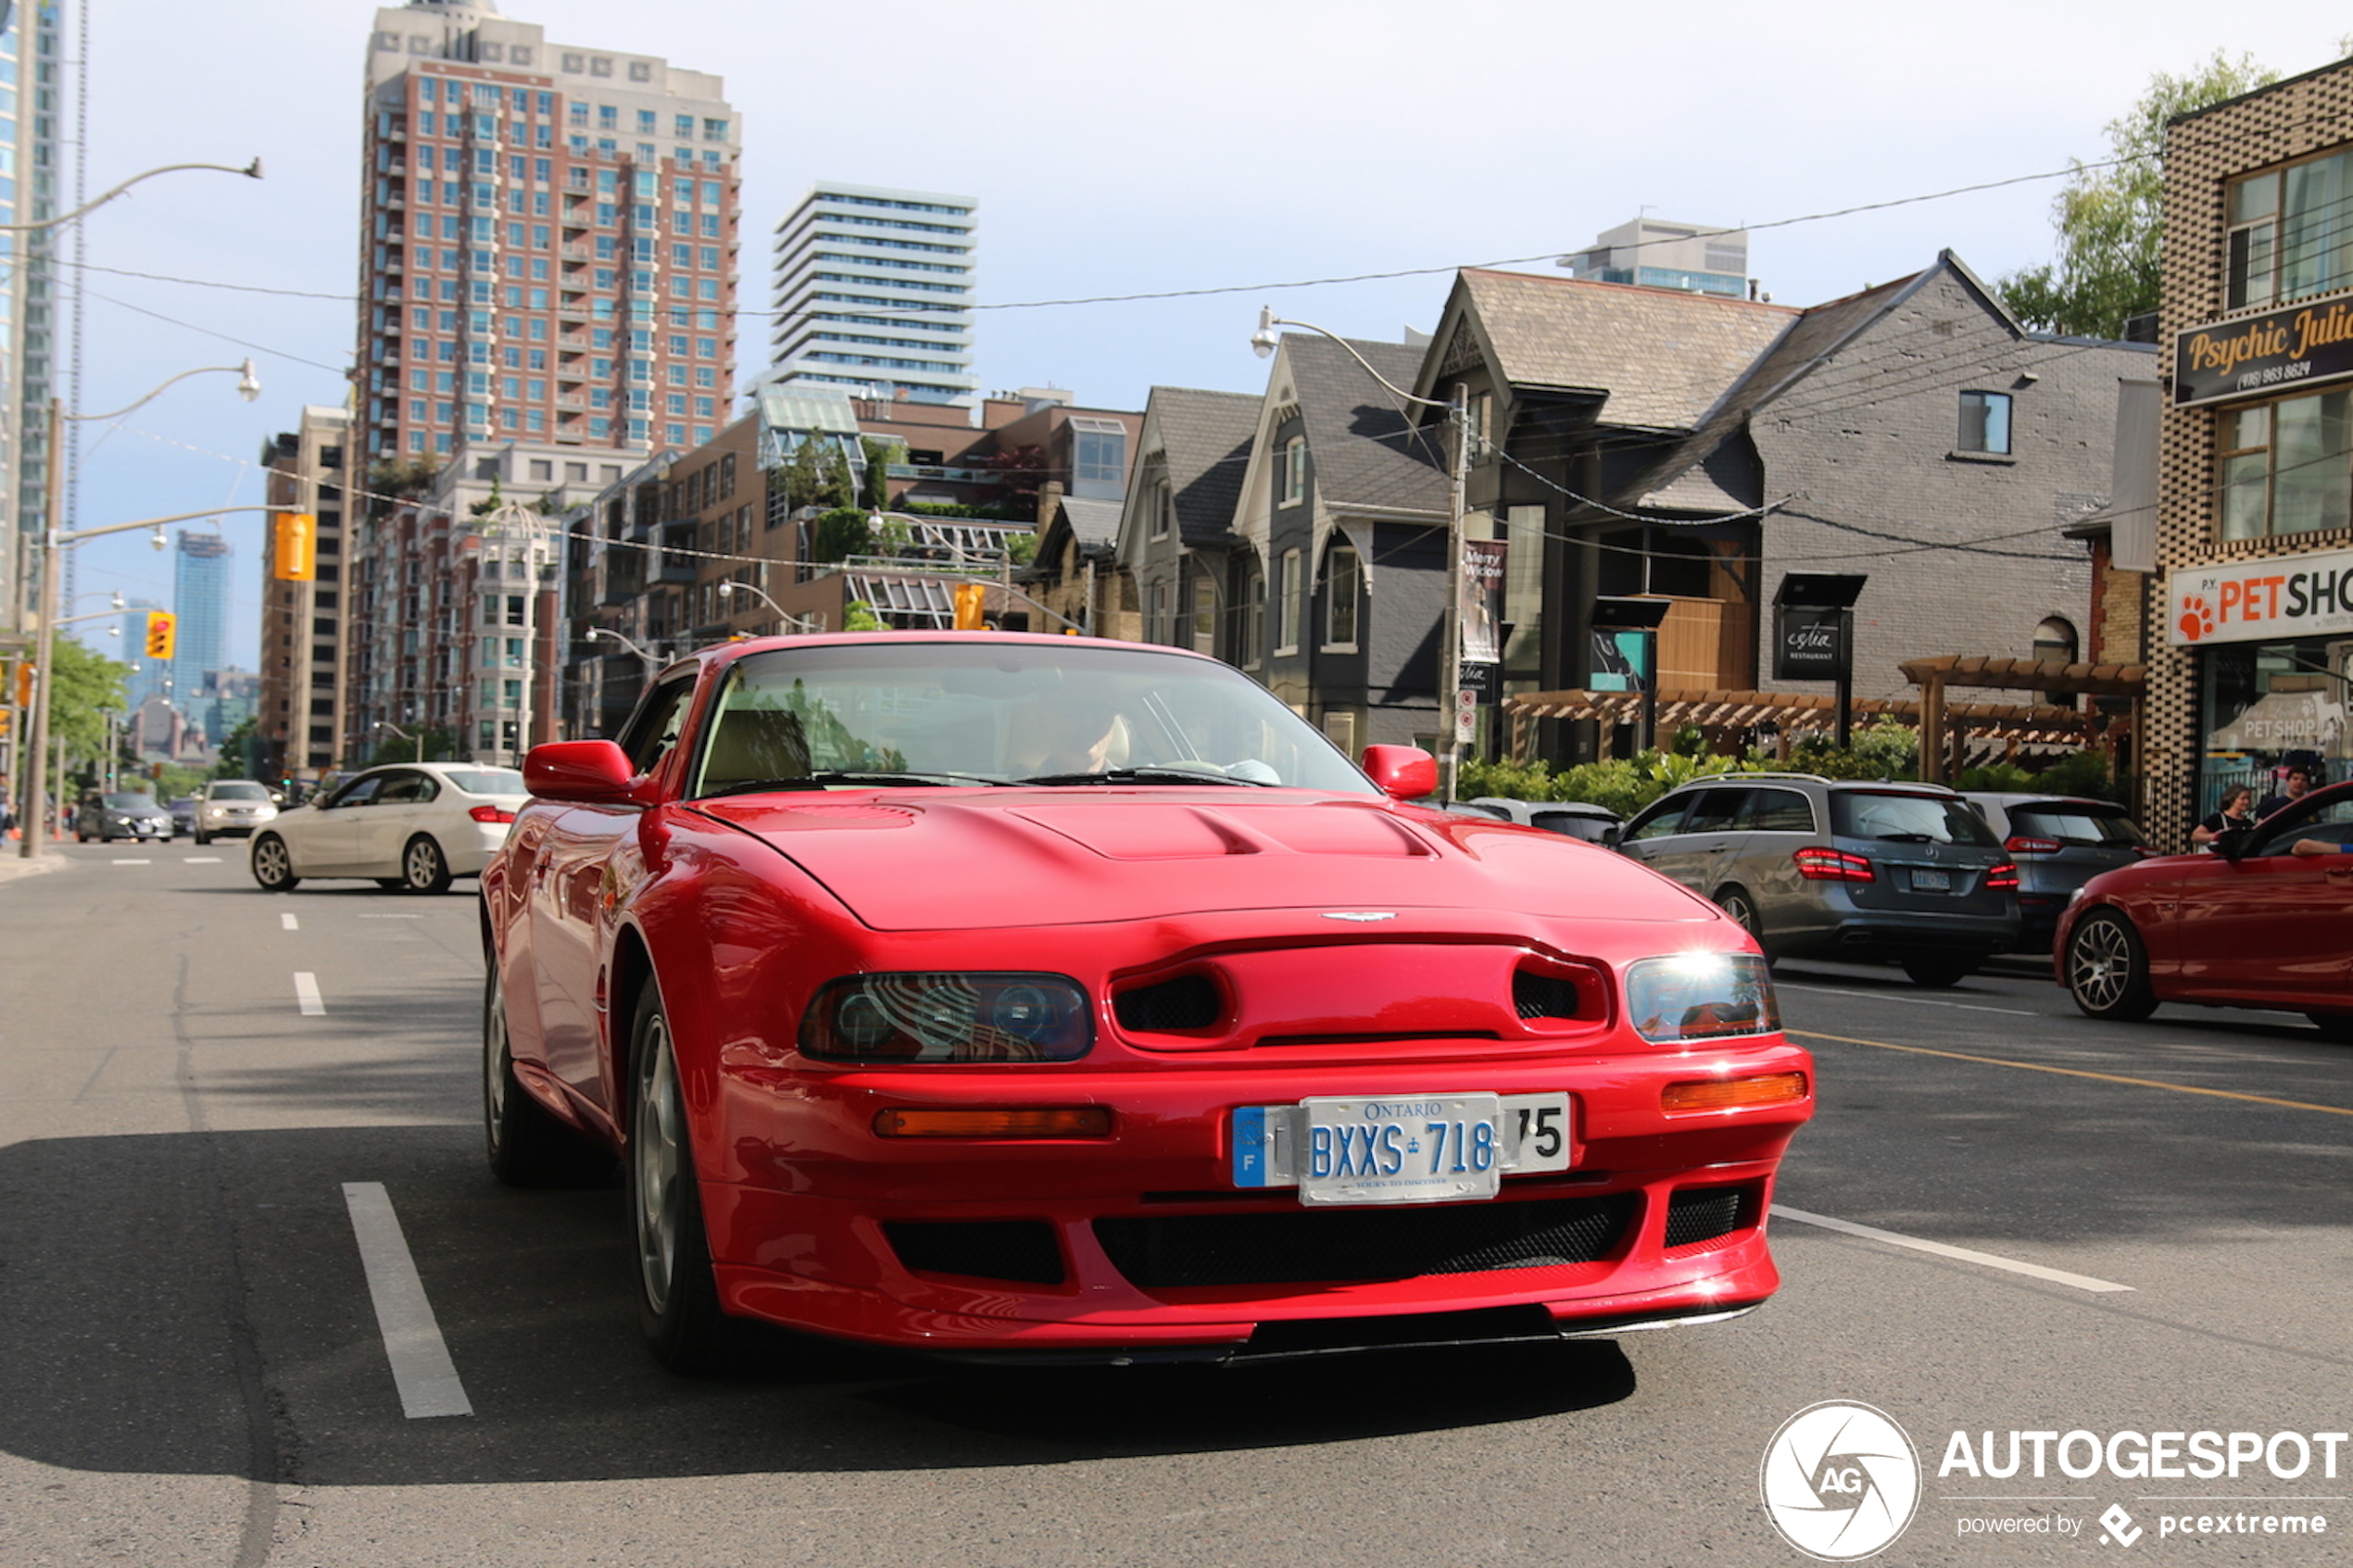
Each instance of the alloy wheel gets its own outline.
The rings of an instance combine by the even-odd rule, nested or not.
[[[282,841],[272,836],[262,841],[253,851],[253,864],[258,879],[266,886],[273,888],[286,884],[290,874],[290,859]]]
[[[674,1282],[684,1216],[684,1131],[675,1067],[664,1019],[657,1012],[648,1022],[640,1050],[644,1053],[633,1123],[630,1157],[635,1164],[636,1202],[635,1219],[643,1286],[648,1305],[658,1314],[666,1309]]]
[[[2129,940],[2121,927],[2112,920],[2099,919],[2089,922],[2077,933],[2070,947],[2069,968],[2070,985],[2081,1000],[2093,1010],[2108,1011],[2122,1001],[2129,986],[2133,960]]]

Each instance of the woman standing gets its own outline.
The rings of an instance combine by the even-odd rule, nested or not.
[[[2229,786],[2221,795],[2219,809],[2195,826],[2191,836],[2194,847],[2200,849],[2209,848],[2214,841],[2224,833],[2233,829],[2252,826],[2255,820],[2251,811],[2252,789],[2244,784]]]

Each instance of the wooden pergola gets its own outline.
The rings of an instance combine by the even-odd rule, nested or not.
[[[2133,759],[2140,755],[2146,679],[2145,665],[2100,664],[1982,656],[1947,655],[1905,661],[1899,667],[1908,681],[1919,687],[1920,776],[1924,781],[1942,782],[1958,771],[1958,756],[1970,734],[1988,733],[1974,716],[1983,704],[1949,704],[1944,695],[1950,688],[1986,689],[2130,698],[2129,732]],[[2108,733],[2108,718],[2095,712],[2076,716],[2094,721],[2087,740]],[[2039,710],[2074,713],[2070,709]]]
[[[1657,723],[1662,735],[1690,724],[1704,729],[1748,729],[1770,723],[1785,734],[1810,728],[1834,729],[1836,699],[1821,694],[1743,690],[1668,690],[1658,693]],[[2067,707],[1985,703],[1943,704],[1943,721],[1965,725],[1967,732],[2027,744],[2083,746],[2097,738],[2108,722],[2105,716]],[[1642,693],[1575,689],[1509,696],[1503,706],[1512,723],[1511,748],[1515,760],[1525,760],[1529,751],[1529,726],[1537,719],[1591,720],[1611,725],[1638,723],[1642,714]],[[1859,698],[1850,705],[1854,720],[1891,719],[1920,726],[1923,703],[1908,699]]]

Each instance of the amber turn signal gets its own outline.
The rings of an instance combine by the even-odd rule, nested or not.
[[[1668,1112],[1724,1110],[1803,1100],[1808,1089],[1805,1073],[1793,1072],[1744,1078],[1669,1084],[1662,1092],[1662,1109]]]
[[[1111,1110],[1101,1106],[1034,1110],[888,1109],[876,1113],[873,1128],[879,1136],[1022,1139],[1095,1138],[1109,1136],[1112,1125]]]

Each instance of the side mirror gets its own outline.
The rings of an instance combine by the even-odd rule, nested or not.
[[[1416,747],[1383,745],[1368,746],[1363,755],[1363,770],[1385,794],[1397,800],[1421,799],[1434,793],[1438,786],[1438,769],[1435,758]]]
[[[627,756],[616,744],[604,739],[544,744],[529,750],[522,770],[527,789],[535,797],[573,804],[635,804],[637,778]]]
[[[2254,838],[2254,829],[2250,827],[2233,827],[2225,830],[2213,840],[2214,852],[2228,860],[2236,861],[2244,858]]]
[[[1614,849],[1619,846],[1623,835],[1623,824],[1613,823],[1604,827],[1599,842],[1604,847]]]

